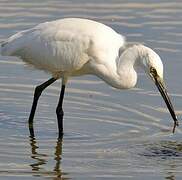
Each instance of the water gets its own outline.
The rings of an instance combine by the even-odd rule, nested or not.
[[[35,117],[35,125],[36,139],[30,139],[27,124],[27,120],[31,106],[34,87],[49,78],[48,74],[25,67],[23,63],[15,58],[9,57],[0,57],[0,179],[6,180],[15,179],[21,180],[48,179],[133,179],[137,180],[144,179],[159,179],[177,180],[182,178],[182,153],[181,126],[173,136],[171,132],[173,122],[159,94],[153,84],[148,80],[144,74],[140,74],[137,87],[132,90],[124,91],[113,89],[97,78],[92,76],[87,76],[71,79],[66,92],[64,105],[65,115],[64,123],[65,133],[63,141],[57,141],[57,126],[55,110],[57,104],[61,83],[57,82],[46,90],[41,97]],[[67,1],[51,0],[38,1],[12,0],[0,0],[0,40],[4,39],[15,32],[32,27],[41,22],[66,17],[81,17],[94,19],[113,27],[117,31],[125,35],[130,42],[141,42],[153,48],[159,53],[163,60],[165,68],[165,79],[178,115],[182,115],[182,95],[181,91],[182,87],[181,78],[182,57],[181,53],[182,45],[181,39],[182,35],[182,5],[181,1],[156,0],[146,1],[116,0],[112,1],[106,0],[92,0],[88,1],[82,0]]]

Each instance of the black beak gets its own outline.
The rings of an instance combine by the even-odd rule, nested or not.
[[[155,83],[164,100],[172,117],[174,121],[174,126],[172,131],[174,134],[176,126],[180,126],[179,125],[176,114],[175,113],[174,108],[172,104],[166,89],[164,84],[160,77],[158,76],[153,78],[155,79]]]

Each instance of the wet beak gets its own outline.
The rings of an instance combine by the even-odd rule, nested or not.
[[[166,88],[162,79],[158,76],[153,78],[155,79],[155,83],[164,100],[172,117],[174,121],[174,126],[172,131],[174,134],[176,126],[178,126],[179,125],[176,114],[175,113],[174,108],[172,104],[168,94]]]

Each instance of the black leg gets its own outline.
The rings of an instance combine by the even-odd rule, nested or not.
[[[30,137],[34,137],[33,121],[37,105],[39,98],[43,90],[57,80],[58,79],[52,78],[42,84],[36,87],[35,89],[33,102],[29,118],[28,122],[29,124]]]
[[[57,116],[58,124],[59,135],[58,138],[62,138],[63,134],[63,114],[64,116],[63,107],[62,109],[64,94],[65,90],[65,86],[63,83],[61,90],[60,96],[58,104],[56,111]]]

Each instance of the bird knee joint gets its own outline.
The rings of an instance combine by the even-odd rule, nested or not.
[[[42,88],[39,86],[38,85],[35,89],[35,96],[39,96],[38,97],[40,96],[42,92]]]
[[[56,112],[57,115],[59,116],[63,116],[64,114],[62,107],[57,107]]]

